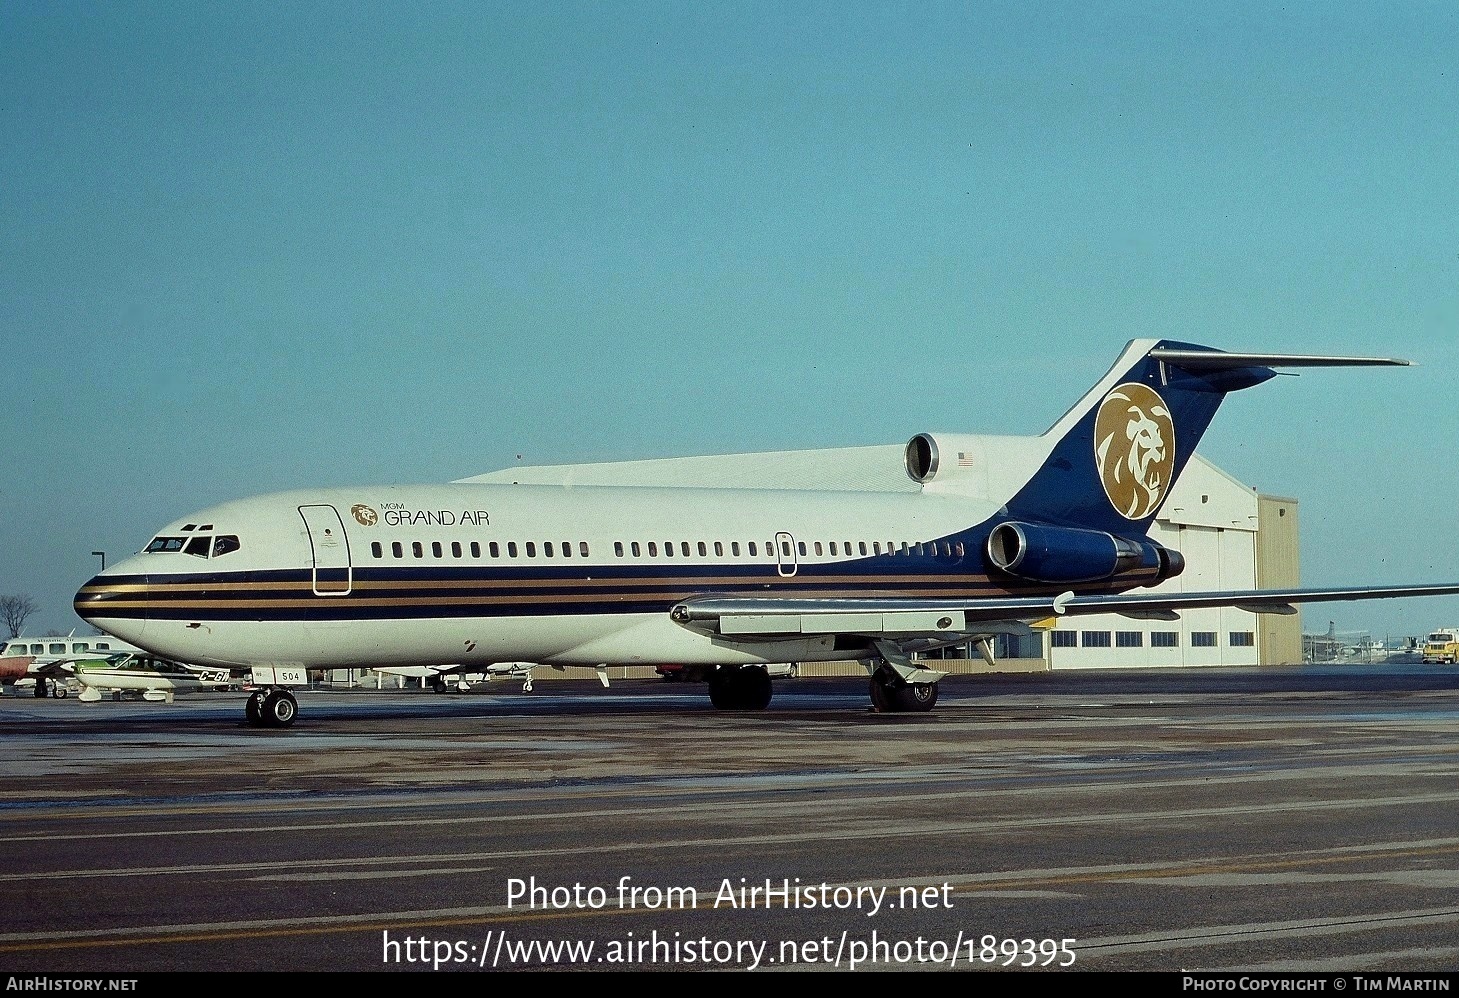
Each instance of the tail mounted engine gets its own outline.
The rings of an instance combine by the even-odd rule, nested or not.
[[[1144,584],[1150,585],[1180,575],[1186,566],[1182,555],[1148,539],[1133,540],[1101,531],[1009,521],[997,526],[989,535],[985,552],[988,565],[996,571],[1028,581],[1056,584],[1100,581],[1134,573],[1155,575]]]

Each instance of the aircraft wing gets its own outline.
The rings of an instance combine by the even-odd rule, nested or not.
[[[1139,619],[1177,619],[1177,610],[1231,606],[1257,613],[1295,614],[1297,603],[1344,601],[1459,594],[1459,584],[1313,589],[1280,589],[1192,593],[1045,594],[1025,596],[950,598],[864,597],[822,598],[702,596],[687,599],[672,607],[671,619],[694,630],[731,637],[800,634],[844,634],[902,636],[935,636],[977,632],[983,625],[1009,621],[1033,622],[1051,617],[1111,613]]]
[[[95,661],[97,657],[93,656],[79,656],[68,658],[56,659],[42,663],[32,663],[28,670],[28,675],[32,677],[38,677],[50,679],[68,677],[75,674],[77,662]]]

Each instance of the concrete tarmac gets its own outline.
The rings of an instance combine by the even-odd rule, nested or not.
[[[702,685],[656,682],[539,682],[531,695],[499,682],[462,696],[418,691],[302,692],[298,724],[282,732],[244,726],[242,693],[183,696],[175,704],[0,698],[1,972],[112,974],[153,971],[869,970],[1454,971],[1459,952],[1459,669],[1408,664],[1240,670],[1124,671],[949,677],[932,714],[871,714],[864,680],[808,679],[780,682],[768,711],[715,712]]]

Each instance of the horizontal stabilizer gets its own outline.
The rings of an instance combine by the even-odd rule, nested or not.
[[[1411,362],[1404,359],[1269,353],[1238,353],[1170,348],[1155,348],[1148,353],[1151,358],[1191,371],[1220,371],[1259,367],[1405,366],[1412,366]]]

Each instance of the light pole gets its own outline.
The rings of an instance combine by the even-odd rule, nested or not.
[[[103,572],[105,569],[106,557],[104,551],[94,551],[90,553],[94,556],[98,556],[101,560],[100,568]]]

